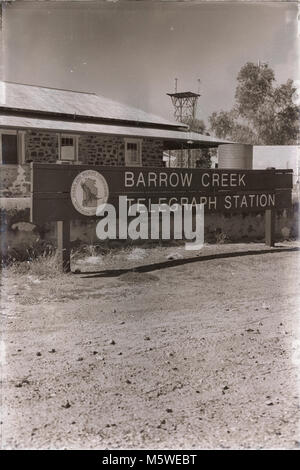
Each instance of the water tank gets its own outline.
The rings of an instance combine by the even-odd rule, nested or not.
[[[223,169],[227,168],[238,169],[253,169],[253,146],[249,144],[225,144],[218,147],[218,168]]]

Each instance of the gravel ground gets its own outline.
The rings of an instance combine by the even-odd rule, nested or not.
[[[183,247],[140,248],[116,251],[112,254],[78,259],[72,267],[76,274],[61,274],[43,271],[42,260],[37,268],[12,268],[4,270],[1,281],[2,369],[2,400],[1,439],[3,449],[119,449],[144,448],[148,449],[229,448],[300,448],[299,416],[300,411],[298,371],[300,361],[299,344],[299,253],[297,243],[284,243],[272,250],[261,244],[205,246],[200,253],[186,252]]]

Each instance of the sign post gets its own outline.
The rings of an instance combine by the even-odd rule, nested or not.
[[[57,251],[59,259],[59,263],[62,268],[64,272],[71,272],[70,261],[70,220],[65,220],[63,221],[57,221]]]
[[[265,212],[265,241],[266,245],[271,247],[275,246],[275,225],[276,213],[274,209],[267,209]]]
[[[149,208],[152,204],[189,205],[203,204],[205,213],[238,213],[265,212],[265,241],[268,246],[275,246],[275,220],[276,210],[291,207],[292,180],[293,172],[289,170],[270,169],[260,170],[207,169],[112,167],[107,166],[67,165],[45,164],[31,163],[31,222],[38,225],[51,221],[57,222],[57,242],[61,265],[66,272],[70,271],[70,220],[95,218],[97,207],[108,202],[118,210],[119,196],[125,196],[129,204],[142,204]]]

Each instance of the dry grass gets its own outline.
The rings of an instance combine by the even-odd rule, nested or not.
[[[15,261],[10,263],[5,267],[8,273],[21,276],[25,274],[29,274],[34,275],[40,278],[47,277],[55,277],[59,274],[61,274],[61,270],[58,259],[57,253],[50,252],[50,253],[45,252],[42,254],[37,256],[26,261]]]

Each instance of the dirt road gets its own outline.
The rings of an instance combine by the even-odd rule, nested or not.
[[[299,419],[300,415],[299,388],[297,378],[300,355],[297,351],[299,336],[299,253],[295,243],[286,243],[273,250],[259,244],[205,246],[198,256],[179,247],[126,250],[98,258],[90,257],[72,264],[81,273],[49,276],[30,271],[19,274],[13,269],[5,270],[1,279],[2,305],[2,419],[1,430],[2,448],[85,448],[172,448],[296,448],[300,446]]]

